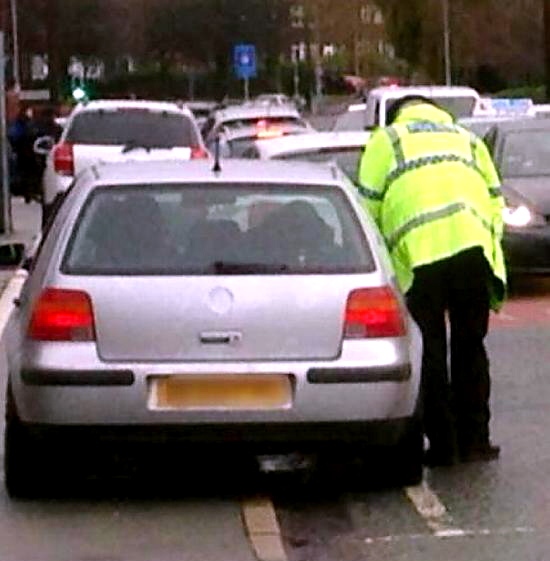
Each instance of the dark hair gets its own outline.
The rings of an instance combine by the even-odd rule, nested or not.
[[[390,104],[386,110],[386,124],[389,125],[393,124],[399,113],[404,106],[412,102],[422,103],[429,104],[435,107],[440,108],[440,107],[434,100],[424,96],[420,95],[407,95],[397,99]]]

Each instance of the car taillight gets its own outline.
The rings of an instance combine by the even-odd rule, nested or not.
[[[191,146],[191,159],[205,159],[209,157],[208,153],[205,149],[200,146]]]
[[[53,163],[55,172],[61,175],[70,176],[74,175],[74,161],[73,146],[71,143],[63,142],[53,147]]]
[[[32,314],[27,335],[31,339],[41,341],[95,341],[95,327],[91,300],[87,293],[79,290],[52,288],[45,288],[39,297]]]
[[[345,314],[344,338],[351,339],[363,338],[396,337],[405,335],[406,329],[402,310],[396,295],[390,287],[374,287],[354,290],[349,294]]]

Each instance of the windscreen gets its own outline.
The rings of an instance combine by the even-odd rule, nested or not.
[[[355,182],[357,181],[358,168],[363,148],[364,147],[353,146],[351,147],[342,147],[326,148],[309,151],[303,151],[290,154],[286,154],[277,157],[277,159],[292,160],[297,160],[315,162],[336,162],[341,169]]]
[[[457,119],[472,116],[477,101],[475,97],[459,96],[455,97],[449,96],[444,96],[442,97],[433,97],[434,102],[453,115]]]
[[[550,175],[550,129],[546,130],[520,130],[506,133],[504,140],[500,170],[504,177],[519,177],[545,175]]]
[[[348,111],[342,114],[337,118],[332,130],[337,131],[364,131],[366,126],[365,122],[366,118],[366,114],[364,110],[359,111]]]
[[[223,185],[115,187],[97,189],[88,199],[75,225],[63,260],[63,272],[67,274],[106,275],[132,275],[333,274],[370,272],[374,270],[374,262],[364,233],[353,208],[344,193],[338,189],[323,186],[281,185]]]
[[[78,144],[99,145],[127,145],[131,144],[157,147],[161,148],[186,147],[198,144],[197,134],[189,118],[182,114],[136,109],[125,109],[90,111],[84,111],[76,115],[69,129],[66,141]]]

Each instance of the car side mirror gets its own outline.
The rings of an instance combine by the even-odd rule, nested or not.
[[[25,245],[22,243],[7,243],[0,245],[0,268],[4,267],[9,268],[19,266],[23,262],[25,255]]]
[[[33,149],[34,153],[38,155],[47,156],[52,149],[55,143],[53,137],[49,136],[44,136],[36,139],[33,145]]]

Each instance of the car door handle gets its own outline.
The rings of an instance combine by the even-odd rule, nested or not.
[[[242,339],[242,333],[235,331],[220,332],[218,331],[210,331],[206,332],[201,332],[199,336],[201,343],[207,345],[230,345],[239,343]]]

